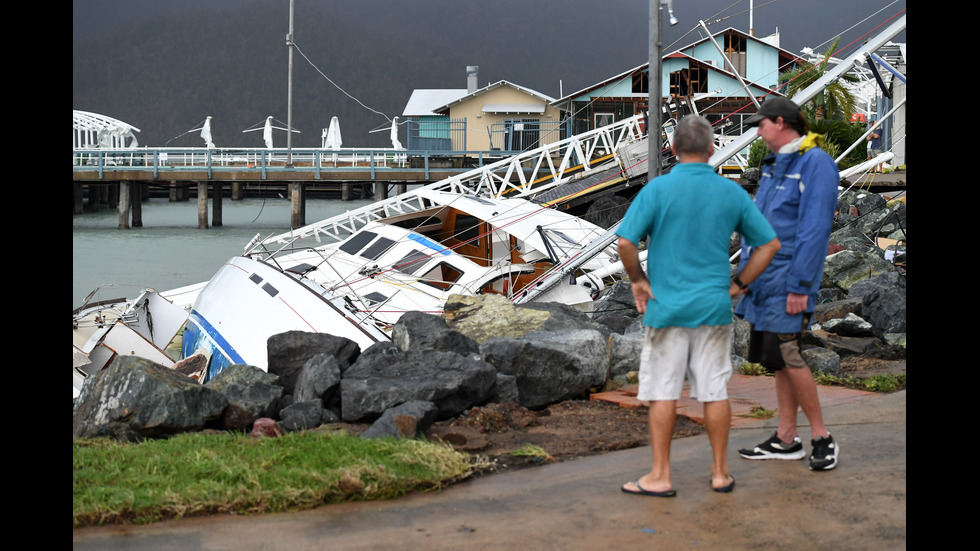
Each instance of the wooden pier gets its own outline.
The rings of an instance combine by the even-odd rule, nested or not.
[[[387,150],[354,150],[337,152],[318,150],[261,150],[239,151],[205,150],[75,150],[73,168],[73,214],[83,213],[86,197],[90,210],[99,210],[103,207],[119,209],[119,228],[142,227],[140,202],[152,191],[165,189],[172,201],[188,200],[192,194],[198,198],[198,228],[209,228],[207,197],[212,197],[210,226],[222,226],[221,201],[225,197],[238,200],[250,195],[272,194],[290,197],[293,204],[290,223],[293,228],[305,225],[305,198],[308,193],[336,196],[342,200],[387,198],[391,194],[403,193],[409,184],[426,184],[460,174],[491,160],[502,158],[499,152],[394,152]]]

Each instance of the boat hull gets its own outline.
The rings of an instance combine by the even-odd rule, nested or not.
[[[320,286],[260,261],[242,257],[233,257],[221,268],[199,295],[185,325],[182,349],[184,358],[201,351],[211,356],[206,379],[210,379],[231,364],[247,364],[268,369],[267,342],[272,335],[294,330],[331,334],[347,338],[357,343],[363,349],[388,337],[371,323],[362,323],[346,310],[343,299],[329,293]]]

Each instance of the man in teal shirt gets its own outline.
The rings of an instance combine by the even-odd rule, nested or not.
[[[780,247],[774,231],[744,190],[735,183],[716,174],[707,162],[713,150],[713,135],[710,125],[700,117],[683,117],[675,130],[673,150],[679,161],[669,174],[651,180],[635,198],[618,231],[620,255],[631,281],[637,308],[643,314],[647,332],[641,359],[638,399],[648,403],[653,454],[652,471],[622,487],[623,492],[658,497],[676,496],[670,477],[669,453],[676,413],[676,401],[680,396],[686,373],[690,382],[691,396],[705,403],[705,419],[713,452],[711,487],[716,491],[731,492],[735,483],[729,472],[726,455],[730,418],[727,384],[731,374],[730,349],[732,316],[731,299],[762,273]],[[728,253],[731,234],[738,231],[755,247],[747,265],[732,279]],[[640,266],[637,246],[643,238],[648,238],[648,278]]]

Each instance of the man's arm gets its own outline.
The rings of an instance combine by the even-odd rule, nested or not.
[[[766,244],[753,248],[752,253],[747,262],[736,277],[740,281],[742,285],[747,286],[753,281],[761,275],[781,247],[778,238],[774,238]],[[730,296],[734,297],[744,292],[740,286],[733,280],[730,286]]]
[[[641,314],[645,313],[648,300],[653,298],[652,292],[646,275],[643,271],[639,259],[639,252],[637,246],[626,238],[620,237],[617,244],[620,258],[627,273],[630,278],[632,290],[636,304],[636,308]]]
[[[807,153],[811,155],[804,159],[805,164],[801,171],[801,181],[805,186],[801,194],[794,255],[790,265],[787,287],[786,312],[792,316],[808,309],[808,296],[820,287],[819,277],[827,255],[827,248],[837,205],[837,186],[839,182],[839,172],[836,164],[827,154],[813,154]]]

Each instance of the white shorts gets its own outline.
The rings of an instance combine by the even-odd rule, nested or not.
[[[686,373],[690,386],[690,396],[702,402],[713,402],[727,399],[727,385],[732,372],[730,355],[732,324],[717,326],[700,326],[696,328],[672,327],[658,329],[646,328],[646,336],[640,362],[638,399],[642,401],[666,401],[680,399]]]

